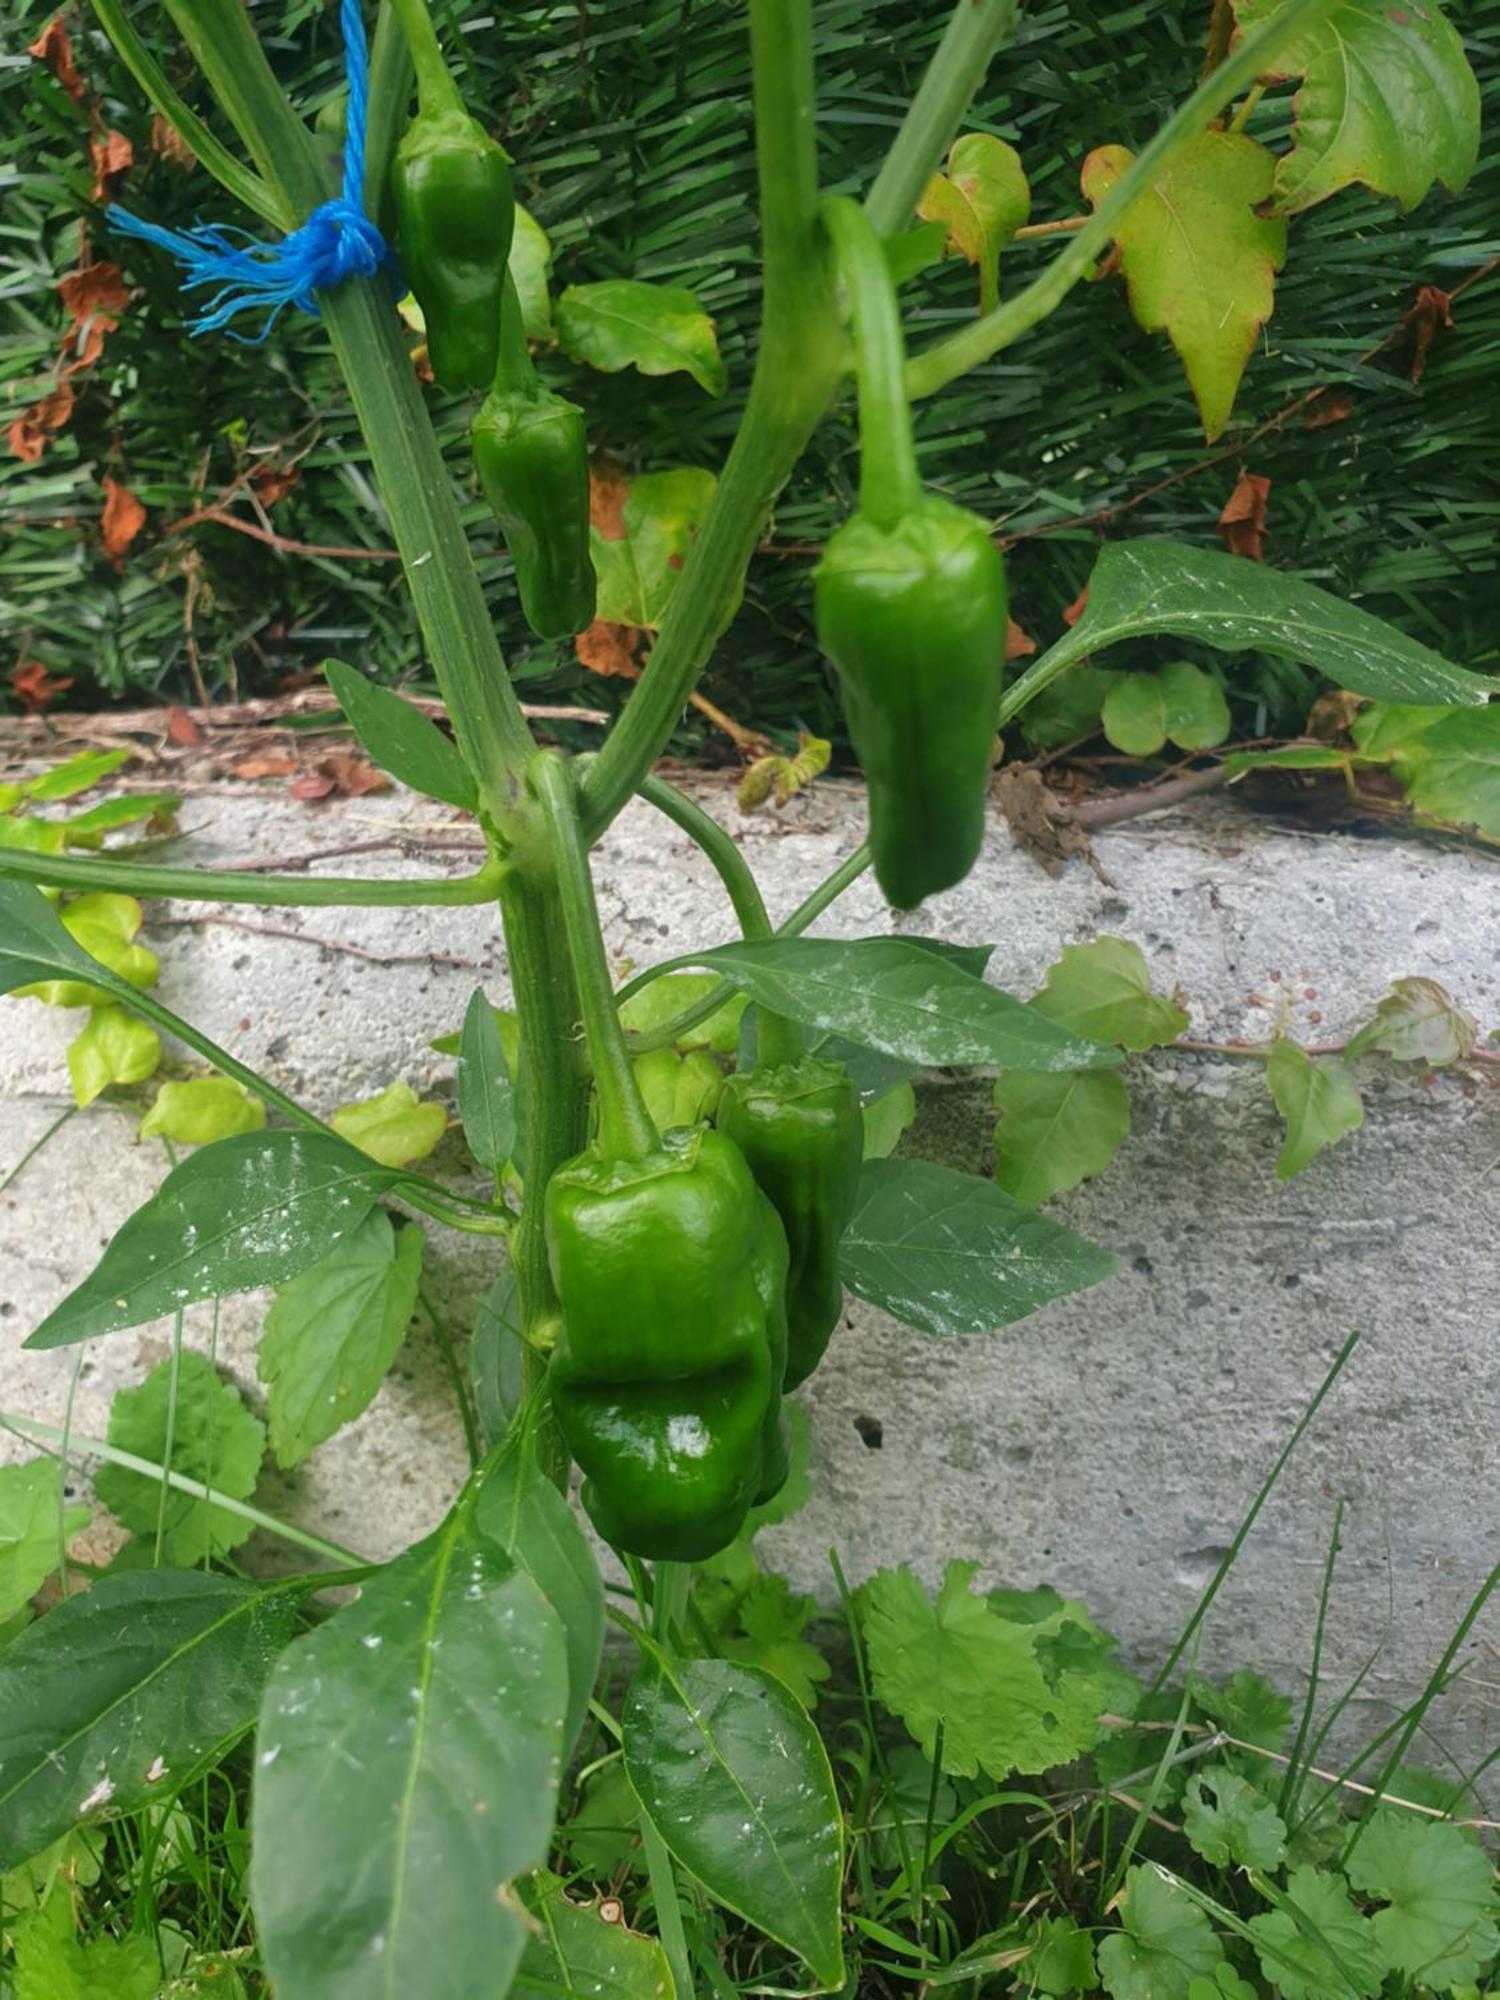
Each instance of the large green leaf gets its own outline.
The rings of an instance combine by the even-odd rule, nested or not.
[[[817,1029],[826,1030],[917,1066],[990,1066],[1036,1073],[1107,1066],[1119,1060],[1116,1051],[1060,1028],[1011,995],[984,983],[953,957],[902,938],[880,937],[849,941],[795,937],[733,943],[696,955],[693,962],[710,966],[759,1003]]]
[[[1382,1992],[1384,1984],[1381,1954],[1371,1922],[1356,1909],[1342,1881],[1331,1873],[1304,1864],[1291,1871],[1276,1908],[1248,1919],[1263,1974],[1285,2000],[1366,2000]]]
[[[470,810],[478,797],[473,774],[455,747],[434,723],[397,694],[370,681],[363,673],[335,658],[324,662],[325,675],[351,728],[375,763],[410,787],[436,800]]]
[[[36,1853],[84,1819],[137,1810],[170,1794],[252,1723],[269,1665],[290,1635],[296,1592],[285,1587],[265,1590],[239,1580],[196,1571],[160,1570],[109,1575],[36,1621],[0,1652],[0,1873]]]
[[[1154,1866],[1143,1863],[1128,1870],[1124,1901],[1120,1913],[1124,1929],[1102,1939],[1097,1954],[1099,1974],[1112,2000],[1187,2000],[1192,1979],[1212,1974],[1224,1951],[1205,1914],[1187,1894]]]
[[[419,1228],[408,1224],[397,1233],[384,1210],[374,1209],[320,1261],[280,1286],[267,1314],[256,1369],[268,1388],[268,1420],[271,1446],[278,1463],[289,1468],[369,1406],[402,1344],[416,1305],[424,1242]]]
[[[826,1752],[803,1707],[781,1682],[763,1672],[722,1660],[673,1661],[651,1646],[630,1687],[622,1719],[625,1768],[640,1805],[666,1846],[715,1899],[800,1956],[824,1987],[838,1988],[843,1980],[840,1904],[844,1845],[843,1821]]]
[[[15,1618],[58,1566],[60,1542],[68,1541],[88,1524],[91,1512],[86,1505],[65,1505],[59,1492],[64,1470],[52,1459],[38,1458],[0,1468],[0,1627]]]
[[[1111,1255],[1015,1200],[988,1181],[924,1161],[876,1160],[863,1165],[856,1209],[840,1248],[840,1273],[846,1286],[860,1297],[925,1332],[942,1335],[989,1332],[1021,1319],[1051,1300],[1094,1284],[1114,1271]]]
[[[1106,544],[1093,570],[1083,617],[1007,690],[1002,702],[1002,724],[1071,666],[1106,647],[1132,637],[1167,634],[1230,652],[1255,651],[1302,662],[1354,692],[1400,703],[1478,706],[1498,684],[1463,670],[1389,624],[1311,584],[1241,558],[1164,541],[1137,541]]]
[[[1346,1872],[1355,1889],[1384,1905],[1370,1919],[1385,1968],[1436,1994],[1475,1980],[1500,1949],[1500,1900],[1490,1859],[1459,1827],[1390,1808],[1378,1809],[1348,1860]]]
[[[555,314],[559,344],[570,357],[607,373],[633,367],[650,377],[685,371],[710,395],[722,395],[727,382],[724,365],[718,349],[714,324],[695,294],[689,290],[629,280],[610,280],[568,287],[557,300]]]
[[[25,1343],[28,1348],[55,1348],[170,1313],[196,1300],[283,1282],[313,1262],[360,1223],[377,1198],[401,1179],[329,1132],[244,1133],[209,1145],[176,1165],[156,1193],[115,1234],[92,1273],[52,1311]]]
[[[1500,839],[1500,701],[1483,709],[1440,712],[1392,749],[1391,762],[1411,804],[1423,815],[1454,825],[1473,828]]]
[[[364,1586],[360,1598],[282,1654],[266,1690],[258,1739],[253,1808],[252,1893],[266,1964],[280,2000],[464,2000],[505,1993],[530,1933],[512,1882],[544,1860],[553,1824],[567,1697],[567,1663],[560,1621],[532,1578],[477,1529],[466,1497],[435,1534],[400,1557]]]

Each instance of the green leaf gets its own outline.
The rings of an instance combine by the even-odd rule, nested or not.
[[[1151,186],[1125,209],[1114,228],[1133,318],[1148,332],[1165,331],[1182,361],[1210,443],[1226,425],[1244,368],[1274,305],[1274,278],[1286,258],[1286,222],[1260,212],[1272,193],[1277,160],[1264,146],[1244,135],[1208,129],[1179,146]],[[1096,208],[1128,171],[1135,156],[1123,145],[1107,145],[1090,152],[1082,166],[1083,193]]]
[[[44,1615],[0,1653],[0,1871],[9,1869],[73,1829],[79,1821],[135,1811],[176,1794],[193,1773],[217,1757],[251,1724],[270,1662],[290,1635],[296,1593],[284,1587],[268,1590],[231,1578],[197,1571],[153,1570],[108,1575]]]
[[[154,1102],[138,1126],[138,1138],[157,1137],[184,1145],[204,1145],[220,1139],[262,1131],[266,1124],[266,1106],[232,1078],[214,1076],[162,1083]]]
[[[1350,1059],[1377,1050],[1397,1060],[1439,1067],[1461,1060],[1471,1053],[1479,1036],[1476,1020],[1459,1008],[1444,988],[1435,981],[1413,976],[1393,980],[1390,993],[1377,1004],[1372,1019],[1350,1039],[1345,1053]]]
[[[290,1468],[369,1406],[400,1349],[417,1302],[423,1247],[422,1231],[412,1224],[395,1231],[386,1212],[376,1207],[320,1261],[279,1287],[266,1315],[256,1370],[267,1387],[270,1446],[280,1466]]]
[[[1092,733],[1100,723],[1104,700],[1122,676],[1114,670],[1082,664],[1070,668],[1028,702],[1020,724],[1029,747],[1042,751],[1060,748]]]
[[[161,1042],[151,1026],[134,1018],[119,1005],[92,1008],[87,1023],[68,1047],[66,1059],[75,1099],[80,1108],[88,1106],[109,1086],[138,1083],[153,1075],[161,1059]]]
[[[567,1681],[564,1641],[558,1618],[532,1578],[474,1528],[471,1506],[463,1500],[438,1530],[364,1584],[360,1597],[282,1653],[266,1689],[257,1748],[252,1824],[252,1896],[265,1963],[280,2000],[472,2000],[480,1976],[486,1993],[505,1994],[529,1936],[513,1880],[544,1861],[555,1812]]]
[[[1004,141],[986,133],[961,135],[949,151],[945,172],[933,175],[918,205],[918,215],[944,223],[950,243],[979,270],[981,311],[992,310],[998,299],[998,270],[1001,251],[1028,219],[1031,205],[1030,188],[1018,153]]]
[[[1061,1996],[1094,1990],[1097,1977],[1094,1949],[1090,1936],[1069,1915],[1043,1919],[1038,1926],[1031,1955],[1015,1967],[1016,1974],[1028,1990],[1048,1995]]]
[[[1231,714],[1221,687],[1211,675],[1189,662],[1178,661],[1151,673],[1130,673],[1119,678],[1104,699],[1101,714],[1105,735],[1114,747],[1132,756],[1153,756],[1169,740],[1182,749],[1205,749],[1223,742],[1231,730]]]
[[[154,1195],[123,1224],[88,1277],[56,1306],[25,1343],[29,1349],[55,1348],[171,1313],[196,1300],[277,1284],[303,1270],[358,1225],[377,1199],[401,1179],[327,1132],[275,1132],[243,1134],[216,1142],[178,1163]]]
[[[73,1935],[73,1917],[69,1898],[59,1897],[15,1927],[14,2000],[152,2000],[158,1991],[159,1965],[156,1941],[151,1937],[135,1935],[122,1939],[97,1934],[85,1943]]]
[[[936,1335],[986,1333],[1020,1320],[1047,1302],[1103,1280],[1116,1268],[1109,1253],[1019,1203],[986,1180],[924,1161],[867,1161],[862,1172],[856,1209],[840,1247],[840,1275],[850,1291],[908,1324]]]
[[[523,1395],[519,1297],[512,1265],[507,1262],[484,1296],[477,1310],[469,1346],[468,1367],[474,1393],[476,1414],[483,1439],[491,1447],[501,1440]]]
[[[614,1916],[606,1917],[604,1905],[582,1906],[564,1897],[555,1878],[550,1878],[546,1895],[527,1899],[542,1933],[529,1941],[510,1992],[513,2000],[575,2000],[575,1996],[590,1996],[590,2000],[675,2000],[676,1989],[664,1949],[658,1939],[632,1931]]]
[[[1410,803],[1419,813],[1436,820],[1500,837],[1500,701],[1482,709],[1445,712],[1397,745],[1390,761]]]
[[[481,1479],[476,1502],[475,1528],[530,1574],[557,1615],[567,1654],[568,1699],[563,1732],[563,1754],[570,1754],[580,1733],[595,1686],[602,1651],[604,1627],[604,1589],[598,1563],[570,1505],[539,1467],[530,1439],[511,1444]]]
[[[943,221],[921,223],[882,239],[882,247],[893,282],[899,287],[939,261],[944,254],[949,231]]]
[[[1049,971],[1045,985],[1030,1003],[1036,1011],[1080,1036],[1137,1052],[1177,1041],[1189,1025],[1189,1016],[1176,1002],[1153,993],[1147,962],[1139,947],[1131,941],[1107,936],[1067,947]]]
[[[1351,752],[1336,745],[1310,744],[1290,744],[1273,750],[1233,752],[1223,760],[1223,768],[1230,783],[1250,771],[1261,769],[1315,770],[1346,770],[1353,760]]]
[[[1280,1866],[1286,1856],[1286,1827],[1274,1808],[1249,1782],[1228,1768],[1214,1767],[1192,1775],[1186,1783],[1182,1806],[1184,1829],[1194,1850],[1214,1867],[1245,1867],[1272,1871]]]
[[[335,1112],[329,1122],[340,1137],[383,1166],[392,1169],[411,1165],[429,1156],[447,1129],[447,1112],[441,1104],[420,1101],[410,1085],[398,1079],[374,1097],[344,1106]]]
[[[828,1680],[831,1670],[822,1653],[802,1637],[806,1625],[818,1614],[816,1600],[793,1592],[784,1577],[773,1573],[757,1573],[744,1591],[735,1593],[714,1650],[720,1656],[772,1674],[790,1690],[805,1709],[816,1707],[818,1684]]]
[[[1186,2000],[1258,2000],[1257,1989],[1239,1975],[1226,1959],[1215,1967],[1213,1976],[1199,1975],[1189,1982]]]
[[[712,967],[756,1001],[816,1029],[827,1030],[920,1067],[987,1066],[1037,1072],[1104,1066],[1118,1059],[1113,1051],[1061,1028],[1013,996],[988,985],[950,957],[896,936],[848,941],[795,937],[732,943],[695,955],[695,962]]]
[[[433,722],[394,692],[372,682],[360,671],[335,658],[323,662],[327,680],[352,730],[375,763],[409,787],[429,797],[471,811],[478,801],[474,776],[456,748]]]
[[[611,280],[566,288],[555,304],[558,341],[570,358],[607,373],[633,366],[646,376],[661,376],[680,371],[688,373],[711,397],[723,394],[727,378],[717,344],[714,323],[693,291],[630,280]]]
[[[915,1094],[910,1082],[901,1082],[863,1106],[863,1158],[867,1160],[888,1158],[917,1116]]]
[[[154,1368],[136,1389],[117,1391],[111,1406],[107,1437],[114,1446],[201,1482],[232,1499],[248,1500],[255,1489],[265,1448],[265,1427],[248,1411],[235,1387],[221,1378],[208,1356],[186,1349],[174,1361],[171,1357]],[[98,1497],[124,1526],[143,1538],[154,1538],[159,1517],[163,1525],[162,1554],[167,1563],[187,1567],[234,1549],[253,1531],[251,1522],[200,1497],[173,1488],[164,1493],[160,1481],[113,1463],[101,1464],[93,1480]]]
[[[696,1004],[721,983],[715,974],[683,972],[656,977],[619,1006],[620,1023],[628,1033],[649,1034]],[[749,1001],[745,995],[734,994],[713,1013],[681,1035],[674,1046],[684,1050],[700,1048],[730,1056],[737,1050],[741,1020]]]
[[[1011,1198],[1031,1208],[1103,1171],[1130,1132],[1130,1105],[1125,1083],[1116,1072],[1094,1070],[1047,1076],[1007,1073],[996,1080],[995,1101],[1000,1117],[996,1138],[996,1183]]]
[[[127,762],[133,753],[124,748],[106,751],[82,751],[35,778],[23,782],[22,791],[35,802],[62,800],[87,790]]]
[[[1058,1631],[1062,1619],[1023,1624],[1004,1617],[970,1587],[977,1563],[949,1562],[936,1602],[931,1601],[918,1578],[907,1568],[879,1572],[860,1589],[859,1610],[874,1689],[881,1703],[900,1719],[930,1760],[937,1754],[937,1730],[942,1727],[942,1770],[951,1777],[972,1778],[980,1772],[999,1782],[1018,1769],[1036,1773],[1079,1756],[1095,1739],[1099,1710],[1094,1683],[1089,1674],[1047,1676],[1037,1643]]]
[[[1275,1165],[1278,1179],[1288,1180],[1307,1167],[1320,1152],[1363,1124],[1363,1108],[1359,1092],[1346,1063],[1337,1057],[1312,1058],[1297,1044],[1284,1038],[1276,1043],[1266,1063],[1266,1083],[1286,1125],[1286,1135]]]
[[[457,1075],[459,1110],[469,1148],[478,1162],[498,1181],[515,1152],[517,1133],[515,1094],[510,1070],[495,1013],[481,989],[476,989],[468,1004],[461,1037]]]
[[[1081,660],[1127,638],[1166,634],[1229,652],[1258,652],[1302,662],[1356,693],[1398,703],[1481,706],[1497,683],[1467,672],[1380,619],[1304,581],[1242,558],[1164,541],[1107,542],[1091,573],[1086,608],[1076,624],[1008,688],[1002,702],[1001,725],[1021,710],[1032,697]]]
[[[1467,183],[1476,164],[1480,132],[1480,91],[1457,31],[1432,0],[1400,7],[1383,0],[1344,0],[1279,44],[1273,78],[1300,77],[1303,83],[1294,100],[1294,146],[1276,165],[1276,207],[1296,214],[1356,181],[1410,209],[1422,201],[1436,180],[1455,193]],[[1263,27],[1281,11],[1285,0],[1233,0],[1239,23],[1249,33]]]
[[[63,824],[67,845],[99,845],[98,835],[159,816],[164,818],[174,813],[181,804],[181,795],[174,793],[136,794],[104,800],[84,810],[70,815]]]
[[[1290,1726],[1293,1705],[1289,1698],[1252,1670],[1238,1669],[1220,1686],[1195,1675],[1189,1677],[1191,1697],[1198,1710],[1217,1724],[1230,1736],[1275,1754],[1281,1750]]]
[[[154,984],[159,974],[159,962],[154,952],[133,942],[144,918],[141,906],[134,897],[102,891],[75,898],[62,910],[60,919],[52,918],[79,949],[72,956],[72,964],[80,963],[96,977],[100,965],[113,975],[116,984],[80,982],[72,977],[13,987],[18,997],[34,997],[49,1005],[68,1008],[99,1003],[101,991],[127,996]],[[7,912],[0,902],[0,923],[5,923]]]
[[[1153,1864],[1133,1866],[1127,1873],[1125,1899],[1120,1912],[1124,1930],[1105,1937],[1097,1948],[1099,1974],[1112,2000],[1186,2000],[1192,1979],[1211,1974],[1224,1953],[1203,1911]]]
[[[1345,1870],[1355,1890],[1385,1905],[1370,1918],[1385,1972],[1400,1974],[1424,1988],[1439,1994],[1462,1982],[1473,1982],[1500,1949],[1496,1920],[1500,1910],[1490,1858],[1454,1826],[1385,1807],[1377,1811],[1349,1857]]]
[[[1341,1880],[1306,1864],[1291,1870],[1281,1907],[1250,1918],[1248,1928],[1254,1938],[1263,1976],[1285,2000],[1366,2000],[1381,1992],[1384,1981],[1379,1947],[1371,1923],[1356,1910]]]
[[[591,553],[597,577],[597,618],[651,631],[660,625],[684,562],[695,541],[716,487],[715,474],[699,468],[682,467],[637,476],[632,480],[620,514],[621,535],[604,535],[597,525],[591,528]]]
[[[616,1757],[588,1779],[580,1805],[559,1836],[570,1864],[595,1881],[612,1881],[621,1870],[637,1874],[641,1868],[639,1810],[621,1760]]]
[[[550,241],[540,225],[526,208],[517,202],[515,206],[515,221],[508,259],[508,267],[519,297],[525,334],[529,341],[544,342],[552,337],[552,318],[548,279],[552,258]]]
[[[638,1802],[666,1846],[713,1898],[803,1958],[823,1987],[836,1988],[844,1983],[840,1901],[845,1829],[826,1752],[802,1706],[780,1681],[752,1669],[720,1660],[671,1662],[653,1646],[646,1653],[628,1692],[622,1719],[625,1766]]]
[[[61,1496],[62,1468],[50,1459],[40,1458],[0,1467],[0,1626],[24,1611],[30,1600],[58,1567],[59,1546],[81,1532],[91,1519],[88,1506],[64,1504]]]

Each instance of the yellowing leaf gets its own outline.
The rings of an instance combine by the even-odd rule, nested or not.
[[[266,1125],[265,1105],[230,1077],[205,1077],[163,1084],[138,1129],[138,1138],[160,1137],[181,1144],[201,1145],[240,1133],[259,1131]]]
[[[944,223],[950,244],[980,270],[980,310],[989,312],[998,301],[998,267],[1001,250],[1025,224],[1030,214],[1030,189],[1019,155],[1007,142],[988,134],[962,135],[950,149],[945,172],[932,176],[917,208],[923,218]]]
[[[660,624],[685,558],[693,544],[717,484],[714,475],[703,468],[682,467],[642,475],[631,482],[621,510],[622,535],[604,535],[596,524],[591,530],[591,550],[598,581],[597,612],[599,620],[653,631]]]
[[[117,1005],[92,1008],[85,1027],[68,1047],[66,1060],[76,1102],[84,1108],[109,1086],[143,1081],[154,1073],[161,1059],[161,1042],[153,1029]]]
[[[1155,185],[1128,206],[1115,231],[1133,317],[1148,332],[1166,331],[1183,364],[1210,442],[1225,428],[1244,367],[1274,303],[1274,277],[1285,257],[1286,222],[1255,213],[1272,193],[1276,159],[1266,149],[1246,136],[1207,130],[1184,146]],[[1104,146],[1087,155],[1082,172],[1083,193],[1096,207],[1128,169],[1134,156],[1123,146]]]
[[[144,918],[140,903],[131,896],[106,892],[79,895],[60,913],[63,927],[83,949],[133,987],[141,990],[154,984],[159,974],[159,960],[149,949],[133,942]],[[80,981],[61,978],[16,988],[17,996],[37,998],[50,1005],[68,1007],[109,1003],[97,990]]]
[[[1377,1050],[1399,1061],[1419,1062],[1436,1068],[1462,1059],[1472,1051],[1479,1034],[1476,1020],[1459,1008],[1440,983],[1417,976],[1394,979],[1390,992],[1377,1005],[1372,1019],[1347,1043],[1347,1054],[1351,1057]]]
[[[447,1125],[447,1112],[441,1104],[420,1101],[410,1085],[397,1080],[376,1096],[338,1109],[330,1121],[333,1131],[385,1167],[405,1167],[428,1156],[440,1142]]]

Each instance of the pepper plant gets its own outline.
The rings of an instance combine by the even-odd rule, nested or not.
[[[234,874],[11,848],[0,851],[0,964],[8,988],[115,1009],[174,1035],[219,1070],[228,1101],[164,1112],[156,1130],[196,1143],[28,1342],[56,1349],[255,1286],[273,1285],[272,1436],[323,1294],[301,1288],[357,1258],[372,1292],[370,1340],[388,1360],[414,1299],[423,1220],[494,1244],[497,1283],[485,1310],[514,1342],[466,1483],[435,1533],[381,1568],[342,1566],[263,1585],[205,1568],[126,1569],[62,1604],[0,1653],[0,1871],[90,1819],[142,1809],[254,1729],[251,1891],[262,1958],[282,2000],[505,1994],[523,1963],[562,1776],[589,1713],[617,1748],[639,1824],[670,1981],[692,1991],[680,1896],[687,1881],[764,1933],[792,1985],[839,1990],[844,1829],[825,1749],[784,1677],[729,1658],[688,1610],[692,1566],[720,1559],[780,1504],[789,1465],[782,1397],[817,1368],[849,1289],[929,1335],[981,1333],[1108,1274],[1109,1257],[987,1182],[922,1162],[868,1159],[861,1105],[925,1067],[983,1066],[1026,1078],[1109,1071],[1121,1052],[986,981],[987,954],[892,935],[838,943],[805,933],[867,865],[899,909],[960,881],[980,849],[996,732],[1076,662],[1119,639],[1157,633],[1300,658],[1383,703],[1478,708],[1489,684],[1308,584],[1158,542],[1110,547],[1074,629],[1006,689],[1004,567],[986,524],[923,487],[909,404],[1006,349],[1116,245],[1143,317],[1180,335],[1210,431],[1222,418],[1257,318],[1221,314],[1218,346],[1161,291],[1160,238],[1187,192],[1250,233],[1360,173],[1314,116],[1340,38],[1378,35],[1384,71],[1420,97],[1437,69],[1453,81],[1452,120],[1414,120],[1399,195],[1462,176],[1465,69],[1449,24],[1429,5],[1369,23],[1362,0],[1241,0],[1217,7],[1204,77],[1143,152],[1095,159],[1091,210],[1033,282],[1007,294],[997,259],[1025,212],[997,140],[958,133],[967,105],[1014,24],[1015,0],[961,0],[876,177],[863,196],[819,187],[811,0],[748,0],[763,269],[762,323],[746,411],[634,692],[596,755],[569,759],[533,738],[498,650],[400,322],[395,262],[418,299],[437,382],[475,393],[474,464],[507,540],[526,617],[542,635],[578,632],[594,614],[584,419],[537,371],[513,274],[510,164],[449,70],[425,0],[383,0],[367,73],[357,0],[342,8],[351,72],[337,195],[327,146],[280,90],[239,0],[166,0],[247,165],[185,106],[115,0],[94,4],[137,82],[226,191],[286,237],[264,251],[210,226],[182,238],[115,214],[119,226],[187,261],[210,337],[247,309],[298,306],[322,317],[370,454],[453,734],[336,662],[329,680],[371,757],[417,790],[476,816],[488,854],[473,875],[429,881]],[[458,1043],[460,1112],[490,1194],[446,1185],[320,1119],[172,1012],[130,973],[132,896],[296,906],[494,905],[503,933],[514,1015],[475,994]],[[726,624],[779,488],[851,381],[860,417],[861,501],[816,572],[817,616],[870,784],[870,841],[776,927],[732,837],[652,769]],[[614,984],[595,907],[590,848],[636,796],[695,838],[723,879],[742,937]],[[908,356],[898,287],[933,249],[933,215],[980,267],[979,315]],[[1230,198],[1223,178],[1258,94],[1283,73],[1306,78],[1306,129],[1283,163]],[[177,1536],[166,1494],[227,1502],[223,1487],[116,1446],[109,1478],[127,1516],[135,1479],[158,1482],[157,1550],[210,1558],[234,1525]],[[594,1699],[606,1621],[602,1544],[634,1670],[618,1710]],[[678,1063],[679,1040],[705,1022],[729,1023],[735,1076]],[[111,924],[62,918],[37,886],[110,901]],[[303,1385],[301,1450],[363,1405],[326,1411]],[[649,987],[669,996],[644,1029],[630,1008]],[[576,1465],[592,1544],[566,1497]]]

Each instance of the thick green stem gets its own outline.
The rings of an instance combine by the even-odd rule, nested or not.
[[[830,197],[823,203],[823,219],[834,244],[839,273],[848,297],[854,333],[859,405],[860,469],[860,510],[876,527],[891,530],[921,502],[921,485],[904,377],[905,353],[895,286],[882,246],[863,210],[849,197]]]
[[[166,867],[105,857],[50,856],[0,849],[0,876],[62,888],[95,889],[178,900],[285,907],[407,907],[472,905],[493,900],[498,886],[498,864],[488,863],[474,874],[441,880],[288,876],[274,873]]]
[[[1000,44],[1013,31],[1018,13],[1017,0],[957,0],[955,11],[863,206],[876,234],[887,237],[906,226],[932,174],[937,170]]]
[[[538,395],[540,386],[526,334],[523,310],[514,278],[508,269],[505,278],[494,389],[512,394]]]
[[[618,725],[591,766],[584,783],[585,829],[592,840],[635,793],[663,748],[735,605],[770,508],[835,391],[845,352],[818,225],[813,58],[809,0],[750,0],[751,51],[762,235],[763,296],[760,344],[744,418],[697,539],[672,595],[655,647]]]
[[[527,781],[542,810],[552,848],[558,892],[598,1106],[599,1144],[606,1160],[642,1160],[658,1148],[658,1135],[634,1076],[619,1017],[600,926],[592,878],[578,815],[578,794],[572,770],[559,753],[544,750],[532,760]]]
[[[427,117],[463,111],[462,98],[448,69],[426,0],[394,0],[395,10],[414,68],[421,111]]]
[[[1206,77],[1139,155],[1090,217],[1038,278],[1002,306],[912,357],[907,364],[907,386],[912,399],[929,396],[994,355],[1051,312],[1089,269],[1113,236],[1117,222],[1129,206],[1158,181],[1172,160],[1242,89],[1252,84],[1286,40],[1335,5],[1338,0],[1290,0],[1257,35],[1250,37]]]
[[[699,847],[716,870],[727,893],[743,936],[748,939],[768,938],[773,932],[761,891],[739,847],[727,830],[691,798],[659,778],[647,777],[640,786],[640,796],[680,828]]]

